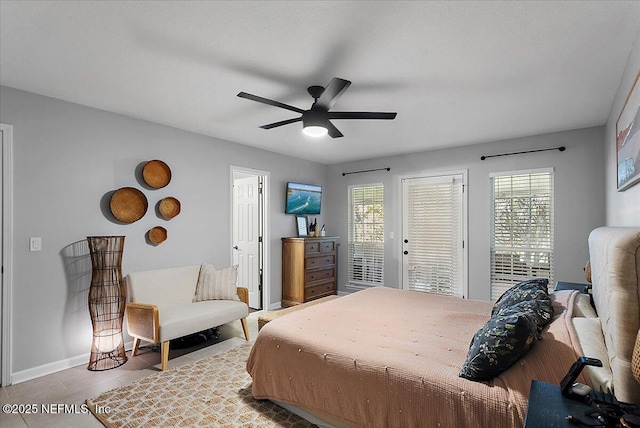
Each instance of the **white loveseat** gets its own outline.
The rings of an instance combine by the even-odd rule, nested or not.
[[[125,279],[128,290],[129,302],[126,306],[127,324],[128,333],[135,338],[131,355],[136,356],[141,340],[145,340],[154,344],[161,343],[161,363],[163,371],[167,369],[170,340],[239,320],[241,321],[245,339],[250,340],[246,319],[248,315],[248,290],[239,286],[237,289],[240,301],[230,300],[212,300],[193,302],[201,266],[196,265],[129,273]]]

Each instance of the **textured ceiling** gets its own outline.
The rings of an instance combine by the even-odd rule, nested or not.
[[[640,2],[542,2],[425,2],[235,1],[231,2],[71,1],[0,1],[0,84],[215,137],[329,164],[352,160],[478,143],[604,124],[634,42],[639,44]],[[311,85],[326,85],[334,75],[353,82],[332,109],[343,111],[397,111],[396,121],[333,121],[346,137],[314,139],[302,135],[300,122],[267,131],[258,126],[294,117],[296,113],[236,97],[241,90],[307,109],[312,101],[305,89]]]

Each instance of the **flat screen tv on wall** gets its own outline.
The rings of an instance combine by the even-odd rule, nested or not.
[[[287,182],[286,199],[285,214],[310,215],[318,215],[321,211],[322,187],[317,185],[306,184],[291,182]]]

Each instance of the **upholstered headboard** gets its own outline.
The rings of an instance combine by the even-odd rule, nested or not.
[[[635,380],[631,370],[633,349],[640,326],[640,228],[620,227],[602,227],[592,231],[589,237],[589,246],[594,302],[601,324],[613,377],[614,392],[619,401],[631,403],[640,403],[640,384]]]

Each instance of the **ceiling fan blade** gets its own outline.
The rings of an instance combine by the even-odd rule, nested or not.
[[[338,138],[343,137],[343,135],[332,123],[327,120],[325,124],[326,127],[328,131],[328,135],[332,137],[333,138]]]
[[[329,110],[335,103],[340,95],[349,87],[351,83],[350,81],[334,77],[329,83],[322,94],[314,105]]]
[[[236,95],[239,97],[251,100],[265,104],[285,109],[299,113],[304,113],[305,110],[289,105],[276,101],[243,92],[241,92]]]
[[[395,119],[397,112],[333,112],[329,111],[328,114],[328,119],[372,119],[391,120]]]
[[[260,126],[260,128],[265,129],[270,129],[281,126],[297,122],[302,120],[302,117],[297,117],[299,118],[295,118],[282,121]]]

